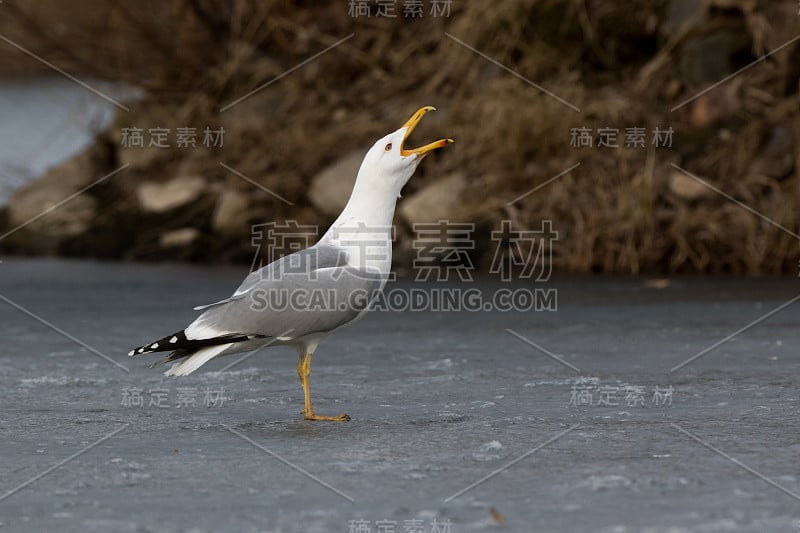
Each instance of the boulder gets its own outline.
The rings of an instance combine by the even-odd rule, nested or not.
[[[21,228],[8,235],[3,244],[26,253],[36,253],[47,254],[56,253],[64,240],[83,233],[89,228],[97,213],[98,205],[89,188],[109,170],[105,166],[108,161],[105,143],[98,143],[56,166],[49,169],[38,179],[16,191],[10,197],[6,212],[6,230],[0,233]]]
[[[709,197],[713,194],[713,191],[698,181],[685,174],[675,170],[670,176],[668,184],[671,192],[678,197],[684,200],[693,201]]]
[[[176,248],[189,246],[195,242],[200,236],[200,231],[194,228],[187,227],[168,231],[162,234],[159,238],[159,245],[163,248]]]
[[[418,222],[434,222],[440,220],[447,220],[455,222],[467,222],[471,220],[463,220],[459,218],[466,214],[461,196],[467,189],[468,185],[465,177],[462,173],[457,173],[438,180],[419,190],[413,195],[399,203],[399,211],[402,217],[410,224]]]
[[[735,62],[735,58],[746,54],[750,51],[751,45],[744,23],[740,22],[729,27],[721,27],[716,30],[690,36],[683,44],[680,50],[679,63],[680,72],[683,80],[693,87],[703,87],[710,83],[714,83],[724,78],[735,71],[739,65]]]
[[[212,227],[215,233],[226,235],[235,235],[245,233],[249,230],[248,226],[249,216],[248,209],[250,205],[250,199],[248,195],[241,191],[234,189],[228,189],[223,191],[220,195],[215,208],[212,220]]]
[[[140,208],[144,211],[150,213],[163,213],[188,204],[198,199],[205,189],[206,185],[204,179],[194,176],[181,176],[166,182],[145,182],[138,186],[136,193]]]
[[[339,214],[347,203],[355,181],[356,176],[364,156],[365,151],[360,150],[349,153],[321,171],[312,179],[309,191],[309,198],[312,204],[325,214],[334,216]]]

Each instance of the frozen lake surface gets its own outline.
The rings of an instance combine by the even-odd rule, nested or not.
[[[288,348],[268,349],[220,373],[235,357],[211,363],[190,377],[175,381],[146,366],[155,358],[127,358],[128,349],[183,327],[196,315],[191,306],[225,298],[243,277],[243,269],[6,259],[0,265],[0,382],[3,394],[0,416],[0,531],[162,532],[261,531],[333,532],[378,531],[381,522],[399,532],[418,524],[422,531],[535,531],[650,532],[797,531],[800,523],[799,409],[800,369],[800,303],[792,304],[671,374],[670,369],[750,324],[800,294],[800,280],[674,280],[664,289],[633,279],[568,279],[545,284],[558,290],[558,312],[376,313],[325,341],[315,355],[311,383],[316,410],[321,414],[349,413],[349,423],[314,423],[301,420],[302,394],[295,371],[296,354]],[[127,372],[39,321],[44,321],[124,366]],[[578,369],[570,368],[512,334],[509,329]],[[492,292],[499,284],[483,283],[480,289]]]

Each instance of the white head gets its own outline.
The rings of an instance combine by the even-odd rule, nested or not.
[[[418,110],[401,128],[377,141],[367,153],[360,167],[354,188],[345,208],[321,240],[338,246],[347,250],[349,264],[363,267],[378,255],[377,268],[382,272],[388,272],[391,264],[391,226],[397,199],[402,188],[410,178],[418,165],[427,153],[451,143],[452,139],[442,139],[416,149],[405,149],[403,144],[424,115],[435,108],[427,106]],[[342,228],[346,228],[346,243],[342,237]],[[371,251],[368,258],[364,246],[368,246]]]
[[[427,112],[436,109],[430,105],[420,109],[400,128],[377,141],[366,154],[359,171],[357,185],[378,189],[383,189],[388,186],[395,195],[399,195],[401,189],[408,181],[425,155],[434,150],[445,146],[454,141],[450,139],[442,139],[415,149],[405,149],[404,143],[416,126]]]

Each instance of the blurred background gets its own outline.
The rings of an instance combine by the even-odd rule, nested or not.
[[[0,253],[148,261],[174,260],[215,263],[248,263],[253,259],[252,225],[290,220],[325,229],[344,205],[363,153],[376,139],[399,127],[419,106],[434,105],[439,111],[426,117],[409,142],[415,146],[446,136],[458,142],[428,158],[408,185],[398,206],[395,263],[410,266],[414,223],[443,220],[475,224],[472,264],[485,272],[495,251],[490,236],[506,219],[519,229],[536,230],[548,219],[558,234],[553,260],[556,271],[572,273],[798,275],[800,208],[800,6],[796,0],[701,0],[379,1],[302,1],[144,0],[135,4],[90,0],[77,4],[49,0],[2,1],[0,11]]]

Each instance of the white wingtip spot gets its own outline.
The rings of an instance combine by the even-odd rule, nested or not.
[[[149,347],[152,349],[157,349],[159,345],[157,344],[159,343],[154,343]]]
[[[178,340],[177,336],[173,336],[169,341],[169,343],[175,344]]]
[[[135,350],[132,350],[128,352],[128,356],[133,356],[135,354]]]
[[[140,353],[140,354],[144,352],[144,347],[142,347],[138,349],[138,353]]]

